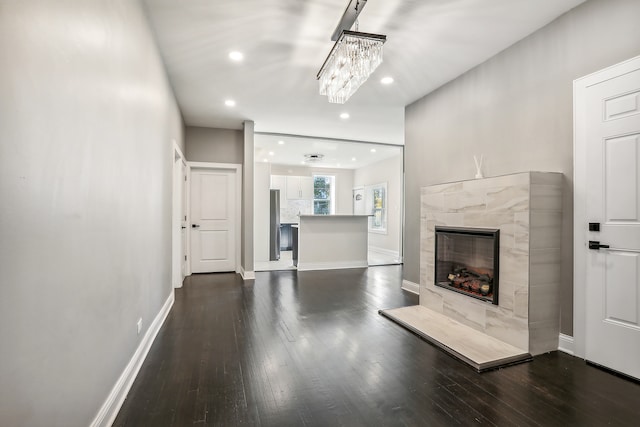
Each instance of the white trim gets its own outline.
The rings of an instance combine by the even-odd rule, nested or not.
[[[327,262],[305,263],[299,263],[297,269],[299,271],[325,270],[340,269],[364,268],[368,267],[368,261],[343,261],[341,262]]]
[[[417,295],[420,295],[420,288],[419,284],[406,280],[403,279],[401,287],[401,289],[411,292]]]
[[[187,164],[191,167],[195,168],[216,169],[235,169],[240,174],[242,170],[242,164],[228,163],[202,162],[188,161],[187,160]]]
[[[169,296],[151,324],[129,362],[120,376],[100,409],[90,425],[92,427],[111,426],[114,421],[154,341],[159,331],[171,309],[175,299],[173,288]]]
[[[396,251],[384,248],[373,246],[368,246],[368,250],[374,252],[385,255],[393,257],[396,259],[400,259],[399,251]]]
[[[586,215],[586,198],[587,190],[586,186],[587,176],[585,133],[586,124],[586,92],[589,87],[621,75],[640,69],[640,56],[631,59],[573,81],[574,94],[573,98],[574,120],[574,214],[573,271],[574,275],[573,288],[573,306],[574,312],[573,319],[574,343],[573,350],[576,356],[584,358],[586,354],[585,350],[587,334],[586,327],[586,293],[584,289],[586,278],[587,241],[588,237],[587,227],[588,219]]]
[[[184,154],[178,145],[176,140],[174,139],[172,139],[173,147],[177,152],[182,159],[186,164],[186,158]]]
[[[560,333],[559,336],[559,341],[558,350],[571,355],[574,355],[574,337],[570,336]]]
[[[191,224],[191,172],[192,168],[203,169],[213,169],[234,170],[236,175],[236,228],[235,239],[236,243],[235,266],[234,271],[237,273],[242,273],[241,266],[241,252],[242,242],[241,238],[242,218],[242,195],[243,173],[241,164],[201,162],[186,161],[187,169],[187,215],[188,219],[187,224]],[[189,231],[187,234],[187,246],[186,251],[189,262],[187,263],[188,269],[187,275],[191,275],[190,233]]]
[[[253,271],[245,271],[243,267],[241,265],[240,270],[240,274],[244,281],[245,280],[254,280],[255,278],[255,272]]]
[[[186,276],[190,276],[192,274],[191,263],[191,234],[190,230],[191,218],[191,169],[190,162],[186,161],[186,177],[187,175],[186,190],[187,193],[186,198],[186,203],[187,207],[186,212],[187,220],[185,221],[187,229],[186,238],[186,244],[185,253],[187,257],[186,272]]]

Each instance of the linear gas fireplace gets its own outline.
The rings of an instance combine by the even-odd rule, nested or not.
[[[475,298],[498,305],[499,246],[499,229],[456,227],[447,227],[435,226],[435,285]]]

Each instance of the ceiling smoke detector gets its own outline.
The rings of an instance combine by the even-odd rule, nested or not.
[[[324,157],[324,155],[323,154],[315,153],[313,154],[305,154],[304,157],[306,162],[312,162],[310,163],[316,162],[320,162]]]

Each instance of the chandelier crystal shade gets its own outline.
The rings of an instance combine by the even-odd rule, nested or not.
[[[369,77],[382,62],[383,58],[383,46],[387,36],[347,30],[343,30],[317,75],[319,83],[319,91],[321,95],[326,95],[330,103],[344,104]]]

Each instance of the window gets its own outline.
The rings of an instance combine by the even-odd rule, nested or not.
[[[313,180],[314,182],[313,209],[314,214],[319,215],[325,215],[334,214],[335,210],[334,203],[334,196],[335,192],[334,185],[334,176],[328,176],[314,175]]]
[[[369,205],[371,214],[369,230],[374,232],[385,233],[386,235],[387,225],[387,184],[385,183],[375,185],[368,187],[368,207]]]

